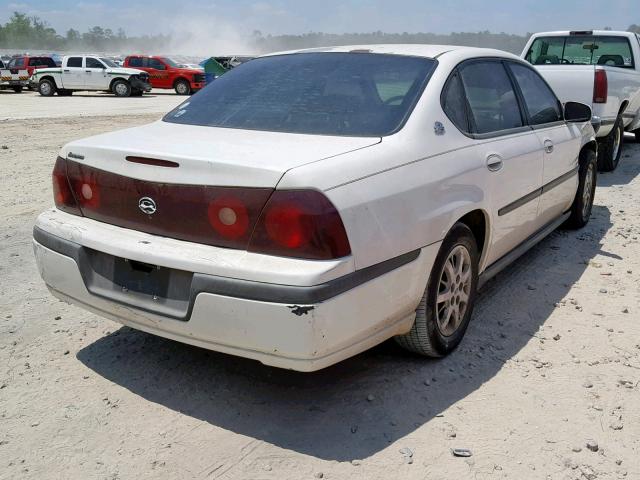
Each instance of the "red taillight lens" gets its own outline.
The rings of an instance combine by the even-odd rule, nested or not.
[[[351,250],[344,226],[339,214],[331,202],[321,192],[310,190],[274,191],[257,223],[249,245],[249,251],[268,254],[292,257],[323,260],[339,258],[350,254]]]
[[[608,95],[608,82],[607,75],[605,70],[597,69],[595,72],[594,82],[593,103],[606,103]]]
[[[81,215],[73,193],[71,189],[67,177],[66,160],[58,156],[52,174],[52,184],[55,204],[58,209],[65,212],[77,215]]]

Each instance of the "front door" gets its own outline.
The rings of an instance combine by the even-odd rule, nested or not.
[[[89,90],[109,90],[110,79],[107,73],[106,65],[103,64],[98,58],[90,57],[86,57],[85,72],[85,87]]]
[[[581,146],[581,126],[574,124],[568,124],[564,121],[562,107],[556,96],[537,71],[526,65],[513,62],[507,62],[521,93],[529,124],[533,127],[542,149],[544,161],[542,188],[537,224],[540,228],[559,217],[569,209],[574,199],[578,181],[578,159]]]

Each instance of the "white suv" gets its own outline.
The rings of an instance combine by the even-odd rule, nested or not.
[[[270,365],[306,371],[321,369],[392,337],[415,353],[442,356],[457,347],[466,330],[479,286],[558,226],[582,227],[589,219],[596,182],[596,145],[589,106],[569,102],[563,106],[533,67],[506,52],[450,46],[384,45],[319,49],[266,56],[234,68],[154,124],[78,140],[63,147],[52,174],[56,208],[39,215],[34,231],[35,252],[41,275],[55,296],[131,327],[198,346],[255,359]]]

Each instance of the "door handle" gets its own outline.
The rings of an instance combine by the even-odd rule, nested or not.
[[[489,156],[488,154],[486,161],[486,165],[489,171],[496,172],[500,170],[503,166],[503,161],[501,157],[499,155],[495,154],[490,154]]]
[[[86,73],[92,73],[92,71],[90,70],[85,70]]]
[[[546,153],[552,153],[554,149],[554,145],[552,141],[547,139],[547,140],[544,141],[544,149]]]
[[[67,73],[71,71],[67,69],[64,69],[63,72],[67,72]]]

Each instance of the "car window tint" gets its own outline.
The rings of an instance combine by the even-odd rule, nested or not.
[[[88,57],[86,59],[86,68],[97,68],[101,69],[105,66],[98,60],[94,58]]]
[[[385,136],[397,130],[408,116],[422,91],[435,64],[432,59],[399,55],[360,53],[323,52],[319,53],[302,53],[264,57],[242,64],[221,76],[196,95],[164,117],[164,121],[184,124],[309,134],[355,136]]]
[[[626,37],[596,37],[595,46],[591,63],[594,64],[629,68],[634,66],[631,47]]]
[[[67,67],[77,68],[81,68],[82,66],[82,57],[69,57],[67,63]]]
[[[539,37],[534,40],[526,56],[526,60],[535,65],[554,64],[560,64],[563,54],[565,37]]]
[[[130,58],[128,64],[131,67],[142,67],[142,58],[138,57],[132,57],[134,58]]]
[[[164,70],[167,68],[166,67],[162,62],[157,59],[150,58],[148,61],[148,67],[151,68],[159,70]]]
[[[449,79],[445,87],[445,91],[443,97],[443,109],[450,120],[462,131],[469,134],[469,128],[466,107],[466,101],[463,88],[458,74],[456,71]]]
[[[554,122],[562,120],[562,115],[557,98],[552,91],[536,71],[529,67],[514,63],[510,63],[510,67],[515,77],[524,98],[525,104],[529,114],[531,124],[536,125]]]
[[[473,62],[462,67],[460,74],[470,108],[474,133],[488,133],[515,128],[523,126],[519,105],[509,77],[501,62]]]
[[[8,68],[15,68],[24,67],[25,65],[25,58],[23,57],[17,57],[19,58],[14,58],[10,60],[8,64]]]

